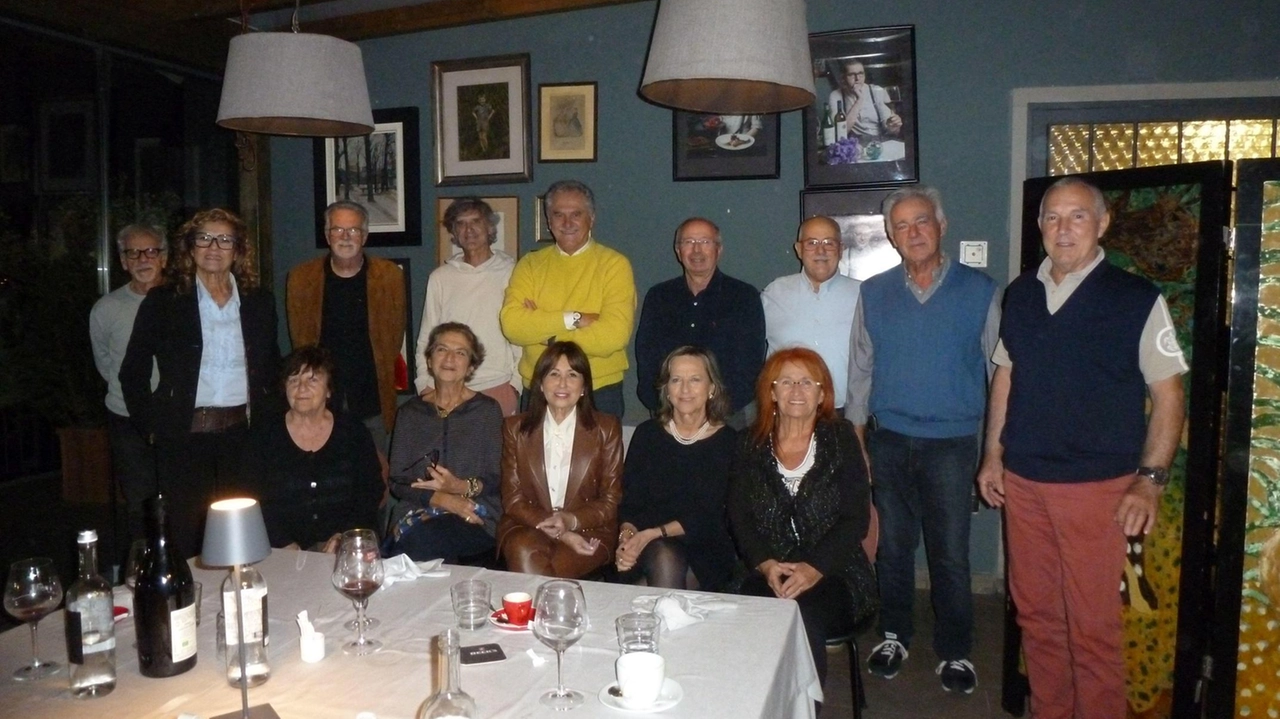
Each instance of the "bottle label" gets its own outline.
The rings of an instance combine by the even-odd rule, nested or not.
[[[115,649],[114,627],[109,599],[102,597],[96,601],[85,598],[71,602],[64,613],[68,663],[82,665],[86,655]]]
[[[171,649],[172,660],[175,664],[185,660],[195,655],[197,650],[196,633],[196,608],[194,603],[186,607],[172,610],[169,615],[170,625]]]
[[[264,619],[267,615],[267,589],[262,587],[241,590],[245,620],[245,638],[247,642],[268,642]],[[235,646],[239,644],[239,634],[235,595],[235,591],[223,592],[223,609],[225,617],[225,642],[227,646]]]
[[[68,663],[79,665],[84,663],[81,639],[81,619],[80,612],[69,608],[64,612],[65,626],[65,633]]]

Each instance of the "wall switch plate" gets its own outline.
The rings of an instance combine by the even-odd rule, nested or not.
[[[984,268],[988,266],[987,255],[987,249],[988,243],[985,241],[962,241],[960,244],[960,262],[966,266]]]

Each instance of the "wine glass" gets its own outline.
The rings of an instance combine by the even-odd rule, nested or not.
[[[60,664],[39,660],[37,649],[37,628],[39,620],[58,606],[63,599],[63,590],[50,558],[28,558],[13,563],[10,567],[3,595],[4,608],[20,622],[30,622],[31,630],[33,659],[31,665],[23,667],[14,672],[13,678],[20,681],[41,679],[60,671]]]
[[[136,539],[131,544],[126,559],[124,573],[124,583],[131,593],[136,587],[137,574],[146,550],[146,541],[143,539]]]
[[[369,597],[380,588],[384,578],[384,569],[376,536],[369,530],[350,530],[344,534],[337,553],[336,566],[331,580],[339,591],[353,601],[357,612],[356,630],[357,638],[342,647],[347,654],[364,655],[378,651],[382,645],[378,640],[366,639],[364,613]]]
[[[584,695],[580,692],[564,687],[562,665],[563,652],[585,634],[588,623],[585,599],[581,587],[577,582],[566,580],[551,580],[538,587],[534,604],[535,612],[531,630],[537,638],[557,653],[557,688],[542,695],[539,702],[559,712],[574,708],[584,703]]]
[[[343,624],[344,628],[351,631],[356,631],[362,626],[365,631],[371,630],[377,628],[380,624],[380,620],[376,618],[367,616],[367,614],[361,615],[359,609],[356,605],[356,600],[352,599],[353,605],[357,610],[357,618],[348,621]],[[344,540],[347,535],[353,535],[358,532],[363,536],[367,537],[370,541],[376,544],[376,536],[372,530],[364,529],[353,529],[343,533]]]

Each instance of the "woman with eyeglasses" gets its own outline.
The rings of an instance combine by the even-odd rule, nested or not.
[[[753,573],[742,585],[742,594],[797,600],[820,680],[826,677],[825,639],[848,632],[875,610],[877,593],[873,571],[861,545],[870,524],[870,489],[862,453],[852,425],[835,413],[830,372],[818,354],[806,348],[790,348],[777,351],[767,359],[755,386],[759,413],[754,425],[743,436],[730,472],[729,519],[740,553]]]
[[[156,446],[159,490],[165,494],[175,548],[185,559],[199,553],[205,514],[211,501],[234,491],[238,483],[239,461],[251,418],[280,404],[277,388],[279,364],[276,305],[272,295],[259,287],[254,249],[248,241],[244,221],[226,209],[201,210],[179,229],[166,271],[168,283],[152,290],[141,303],[119,375],[127,408],[134,425]],[[153,366],[158,369],[158,384],[152,385]]]

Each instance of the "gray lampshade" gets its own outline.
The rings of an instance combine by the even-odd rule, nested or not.
[[[202,552],[202,562],[209,566],[229,566],[255,563],[268,557],[271,550],[260,504],[253,498],[234,498],[217,501],[210,505],[207,517]]]
[[[661,0],[649,49],[649,53],[640,93],[652,102],[677,109],[709,113],[736,114],[760,114],[794,110],[811,104],[815,97],[804,0]]]
[[[257,32],[237,35],[230,44],[216,124],[228,129],[265,134],[304,136],[348,136],[369,134],[374,127],[361,50],[355,44],[327,35],[285,32]]]

